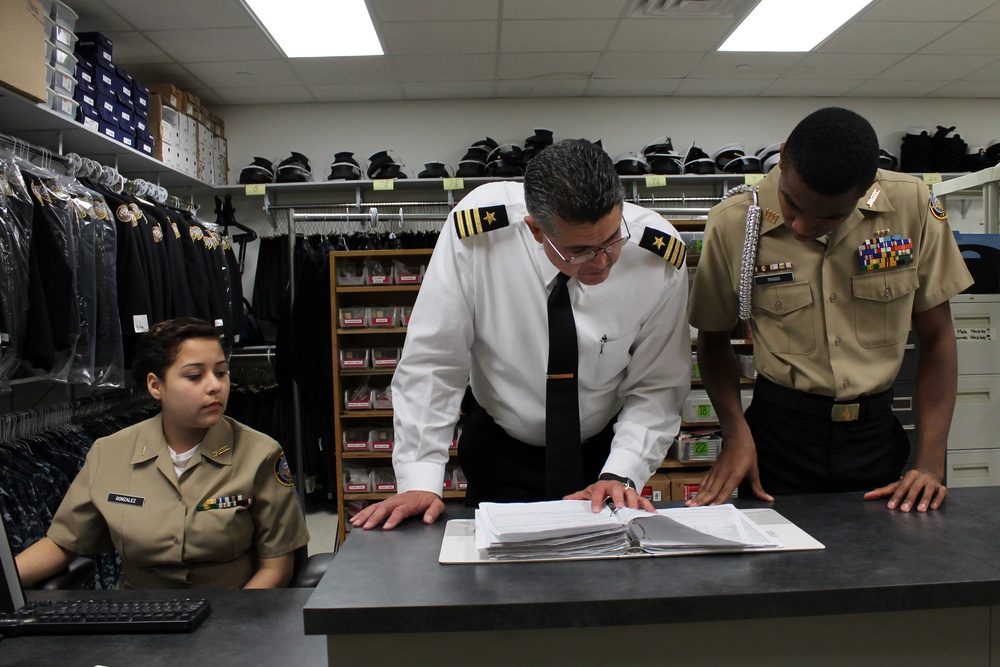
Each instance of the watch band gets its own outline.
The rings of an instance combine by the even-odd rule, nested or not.
[[[637,491],[636,484],[629,478],[611,473],[603,473],[599,475],[599,480],[604,481],[617,481],[623,483],[627,489],[632,489],[633,491]]]

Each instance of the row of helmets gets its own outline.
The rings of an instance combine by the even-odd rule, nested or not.
[[[455,171],[446,162],[434,161],[424,163],[424,169],[418,173],[417,178],[479,177],[522,177],[527,162],[540,151],[553,143],[553,131],[546,129],[536,129],[522,144],[500,144],[488,136],[471,143]],[[327,180],[359,180],[365,177],[372,180],[387,179],[404,179],[411,175],[392,150],[380,150],[368,157],[367,161],[356,158],[353,152],[343,151],[335,153]],[[290,157],[283,160],[275,167],[273,161],[256,156],[251,163],[242,169],[237,182],[244,184],[307,182],[314,180],[308,158],[300,153],[292,152]]]
[[[761,146],[749,153],[743,144],[735,143],[725,145],[716,150],[711,156],[693,143],[684,155],[674,151],[671,138],[664,136],[654,140],[639,151],[622,154],[614,159],[616,171],[621,175],[639,175],[650,174],[669,175],[729,173],[733,174],[766,173],[779,163],[780,143]]]

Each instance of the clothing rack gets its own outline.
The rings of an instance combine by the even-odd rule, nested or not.
[[[147,403],[152,403],[152,399],[144,388],[129,388],[105,394],[98,394],[71,402],[60,402],[0,415],[0,442],[7,442],[19,440],[55,430],[88,416],[98,415]]]
[[[53,162],[58,164],[67,175],[75,177],[89,177],[117,192],[128,189],[131,194],[152,199],[165,206],[194,214],[198,209],[197,205],[169,195],[166,189],[143,179],[127,179],[118,172],[117,168],[105,166],[91,159],[82,157],[74,153],[62,155],[12,136],[0,132],[0,146],[12,149],[14,155],[29,161],[33,158],[41,158],[41,167],[52,170]]]

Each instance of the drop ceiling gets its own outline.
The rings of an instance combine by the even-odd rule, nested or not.
[[[386,55],[379,57],[287,59],[238,0],[63,0],[78,13],[77,31],[97,30],[112,38],[114,61],[143,82],[170,82],[199,96],[208,107],[285,103],[491,98],[678,96],[783,97],[1000,98],[1000,2],[989,0],[876,0],[811,53],[719,53],[714,51],[757,0],[367,0]],[[780,42],[781,34],[761,34],[761,41]],[[338,39],[337,25],[330,25],[328,39]]]

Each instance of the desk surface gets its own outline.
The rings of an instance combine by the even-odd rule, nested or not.
[[[282,589],[258,591],[69,591],[32,593],[31,597],[41,598],[114,596],[140,598],[179,597],[206,597],[212,602],[212,612],[195,632],[179,634],[22,637],[7,638],[0,641],[0,665],[7,667],[36,667],[47,664],[74,667],[141,665],[145,667],[175,667],[179,665],[196,665],[200,667],[234,667],[260,665],[324,666],[328,664],[324,637],[304,635],[302,609],[313,589]]]
[[[442,565],[436,562],[447,518],[471,518],[470,510],[454,512],[428,527],[412,519],[393,531],[353,531],[305,607],[305,632],[316,634],[352,634],[586,627],[932,609],[1000,604],[1000,488],[952,489],[942,510],[920,514],[887,511],[884,502],[863,502],[860,493],[780,497],[774,504],[738,500],[740,507],[771,506],[827,546],[823,551],[712,555],[541,563]]]

